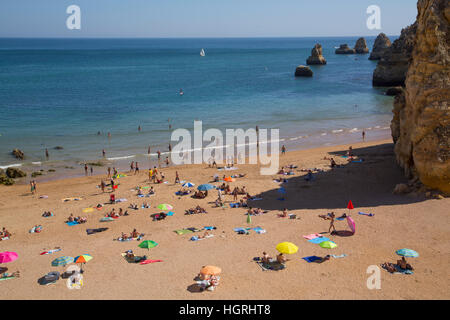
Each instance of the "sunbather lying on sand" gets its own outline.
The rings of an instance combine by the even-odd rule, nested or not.
[[[401,269],[406,270],[414,270],[410,264],[408,264],[404,256],[403,258],[402,256],[401,260],[397,260],[397,264]]]
[[[287,208],[284,208],[282,214],[278,214],[279,217],[283,217],[284,218],[288,216],[288,212]]]
[[[207,213],[207,211],[203,208],[198,205],[194,208],[191,208],[187,210],[185,210],[185,214],[194,214],[203,213]]]
[[[148,194],[149,195],[154,195],[155,193],[153,186],[149,189]]]
[[[6,229],[4,226],[2,230],[0,233],[0,239],[3,238],[7,238],[11,237],[11,233],[7,230]]]
[[[382,264],[381,263],[382,268],[386,269],[388,272],[392,273],[396,272],[395,264],[387,262],[386,262]]]
[[[322,263],[331,259],[329,258],[332,256],[328,255],[324,256],[326,257],[319,257],[321,258],[314,261],[314,262],[318,263]]]
[[[132,209],[137,210],[139,209],[137,204],[132,204],[134,203],[130,204],[130,207],[128,208]]]
[[[52,214],[49,210],[48,212],[46,211],[41,215],[44,217],[48,217],[52,216]]]
[[[150,208],[150,206],[147,202],[143,202],[142,207],[143,208]]]

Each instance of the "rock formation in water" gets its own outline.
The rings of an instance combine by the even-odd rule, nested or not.
[[[371,60],[377,60],[381,59],[381,58],[387,49],[391,46],[391,42],[389,38],[383,33],[380,33],[375,40],[371,53],[368,59]]]
[[[450,194],[450,66],[449,42],[450,0],[419,0],[417,20],[415,26],[414,48],[412,52],[412,58],[407,72],[404,92],[396,96],[393,109],[394,117],[391,124],[392,135],[395,143],[395,150],[397,161],[404,169],[407,176],[419,178],[422,183],[428,187]],[[401,32],[404,37],[410,32]]]
[[[295,71],[295,76],[298,77],[311,77],[313,76],[313,72],[312,71],[309,67],[302,65],[301,65],[297,67]]]
[[[327,63],[325,58],[323,57],[322,52],[322,47],[320,44],[316,44],[312,50],[311,52],[311,56],[309,57],[308,58],[306,62],[309,65],[323,65]]]
[[[19,169],[12,167],[10,167],[6,169],[6,176],[10,178],[18,178],[25,177],[27,174],[23,171]]]
[[[375,70],[374,70],[372,82],[374,86],[404,86],[405,82],[406,74],[411,57],[417,26],[417,22],[412,25],[402,30],[399,38],[393,42],[391,46],[385,50],[385,52],[379,61]]]
[[[354,54],[356,53],[355,49],[351,49],[347,44],[341,44],[339,48],[335,50],[335,54]]]
[[[358,39],[355,45],[354,49],[357,54],[365,54],[369,52],[365,38],[362,37]]]
[[[16,157],[18,159],[23,160],[25,156],[24,157],[24,153],[20,150],[18,149],[14,149],[12,152],[12,155]]]
[[[396,86],[398,87],[391,87],[386,90],[385,94],[388,96],[395,96],[402,93],[403,92],[403,88],[400,86]]]

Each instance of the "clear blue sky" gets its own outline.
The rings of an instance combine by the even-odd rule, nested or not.
[[[314,36],[362,36],[375,35],[381,32],[391,35],[398,35],[402,28],[414,22],[417,13],[416,0],[238,0],[0,0],[0,37],[291,37]],[[82,17],[81,30],[67,30],[66,25],[66,8],[73,4],[80,6]],[[370,5],[378,5],[381,9],[381,30],[369,30],[366,26],[367,15],[366,8]]]

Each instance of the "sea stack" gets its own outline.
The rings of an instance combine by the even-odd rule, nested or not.
[[[323,65],[327,63],[325,58],[323,57],[322,52],[322,47],[320,44],[316,44],[313,48],[311,52],[311,56],[309,57],[308,58],[306,62],[309,65]]]
[[[392,43],[392,45],[386,49],[383,55],[379,61],[373,74],[372,84],[377,87],[379,86],[383,87],[400,86],[404,86],[405,84],[406,73],[408,69],[409,62],[411,58],[417,26],[417,21],[414,24],[406,28],[402,29],[400,37]]]
[[[417,20],[414,26],[414,37],[408,40],[414,47],[411,54],[411,60],[407,71],[404,90],[402,94],[396,96],[393,111],[394,115],[391,125],[392,136],[395,144],[395,152],[398,163],[403,167],[407,176],[413,178],[417,178],[428,187],[439,190],[448,195],[450,194],[450,119],[449,115],[450,107],[450,84],[449,23],[450,1],[446,0],[419,0]],[[411,32],[411,27],[402,33],[403,41]],[[400,54],[398,47],[394,41],[394,54]]]
[[[375,40],[371,53],[368,59],[371,60],[380,60],[383,55],[387,49],[391,46],[391,42],[389,38],[383,33],[380,33]]]
[[[358,39],[355,45],[354,49],[357,54],[367,54],[369,51],[366,41],[364,37],[362,37]]]
[[[297,67],[295,71],[295,76],[298,77],[311,77],[313,76],[313,72],[312,71],[308,66],[301,65]]]
[[[356,53],[355,49],[351,49],[347,44],[341,44],[339,48],[335,50],[335,54],[354,54]]]

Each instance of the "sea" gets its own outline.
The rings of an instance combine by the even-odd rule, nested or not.
[[[239,128],[279,129],[279,143],[286,145],[287,150],[302,149],[361,141],[362,130],[366,131],[366,140],[389,138],[393,98],[383,94],[385,90],[372,87],[372,74],[377,62],[368,60],[368,54],[338,55],[333,52],[343,42],[353,47],[358,37],[314,37],[308,38],[233,38],[107,39],[26,39],[0,38],[0,169],[13,166],[35,171],[64,171],[65,175],[84,174],[83,163],[103,159],[102,150],[106,152],[105,161],[112,166],[128,166],[130,161],[141,161],[146,164],[156,160],[156,151],[161,150],[163,159],[168,153],[172,130],[183,128],[192,131],[195,120],[202,121],[203,129],[216,128],[222,131]],[[294,73],[297,65],[304,65],[315,43],[321,43],[327,64],[320,66],[310,66],[314,73],[312,78],[295,78]],[[15,159],[10,153],[15,148],[22,150],[26,158],[22,161]],[[372,49],[375,37],[366,37],[368,48]],[[200,53],[202,47],[206,54],[202,57]],[[390,36],[392,42],[398,36]],[[49,153],[49,159],[45,154],[45,148]]]

